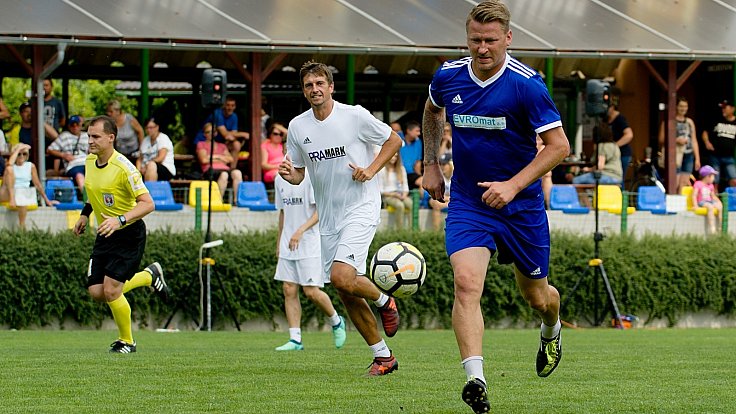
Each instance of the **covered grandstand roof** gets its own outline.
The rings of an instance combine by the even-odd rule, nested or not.
[[[211,52],[218,51],[245,51],[347,54],[456,56],[465,53],[465,21],[468,11],[477,2],[468,0],[274,0],[16,0],[4,2],[0,20],[0,44],[12,44],[16,46],[65,42],[70,46],[118,49],[140,49]],[[513,50],[514,55],[540,57],[692,59],[707,60],[736,60],[736,0],[506,0],[512,12]]]

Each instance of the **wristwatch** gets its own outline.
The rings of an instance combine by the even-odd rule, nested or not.
[[[121,227],[125,226],[127,223],[127,221],[124,215],[120,215],[119,217],[118,215],[119,224],[120,222]]]

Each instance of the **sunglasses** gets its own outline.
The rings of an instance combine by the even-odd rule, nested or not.
[[[21,156],[25,156],[25,157],[29,156],[29,153],[27,152],[21,152],[17,155]]]
[[[279,131],[274,131],[270,134],[272,135],[279,136],[283,136],[283,133]]]

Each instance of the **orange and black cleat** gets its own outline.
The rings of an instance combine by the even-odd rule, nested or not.
[[[389,357],[375,357],[372,363],[369,368],[368,375],[369,377],[387,375],[394,371],[398,370],[399,366],[398,362],[392,353]]]
[[[389,337],[393,337],[398,330],[399,326],[400,318],[395,299],[393,297],[389,297],[389,299],[384,306],[378,308],[385,334]]]

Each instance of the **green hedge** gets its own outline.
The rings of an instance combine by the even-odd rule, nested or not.
[[[650,320],[664,318],[672,325],[685,313],[707,310],[733,317],[736,299],[736,240],[728,237],[711,238],[650,236],[638,239],[614,235],[601,243],[602,257],[622,313],[648,315]],[[15,328],[48,325],[55,322],[75,321],[84,326],[98,327],[110,315],[106,305],[92,302],[84,287],[88,258],[93,242],[91,233],[79,238],[69,233],[30,232],[3,232],[0,237],[0,325]],[[283,314],[283,299],[280,284],[274,281],[276,231],[217,235],[225,240],[225,245],[211,250],[216,263],[214,270],[219,277],[240,321],[261,318],[272,320],[274,315]],[[450,328],[453,297],[452,271],[444,250],[443,235],[433,232],[387,231],[377,233],[371,252],[384,243],[401,240],[415,244],[427,259],[428,274],[425,286],[414,296],[399,302],[403,325],[421,328],[431,323]],[[554,232],[550,280],[560,291],[566,304],[562,318],[569,321],[589,322],[596,299],[606,305],[604,293],[592,294],[593,278],[587,264],[593,256],[593,238]],[[197,320],[199,313],[199,283],[197,273],[197,258],[203,236],[198,233],[173,233],[159,231],[149,234],[144,263],[160,261],[174,294],[174,306],[179,306],[185,317]],[[482,303],[485,321],[490,324],[506,320],[525,323],[538,320],[518,293],[510,266],[498,266],[492,258]],[[137,289],[127,294],[136,321],[143,324],[152,321],[158,326],[168,318],[171,307],[161,303],[145,289]],[[222,306],[222,290],[213,279],[213,303],[218,328],[230,321]],[[314,317],[322,323],[325,318],[302,296],[304,320]],[[334,288],[325,288],[342,313]],[[579,279],[581,285],[573,295],[566,295]]]

